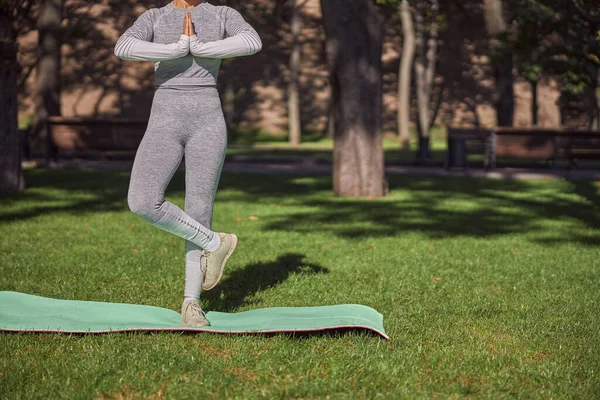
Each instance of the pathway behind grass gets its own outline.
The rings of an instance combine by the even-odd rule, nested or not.
[[[29,398],[325,398],[455,397],[600,398],[600,334],[600,242],[599,187],[592,182],[479,180],[399,177],[390,180],[391,196],[379,200],[341,199],[330,196],[331,179],[320,177],[241,175],[225,174],[215,204],[214,229],[238,233],[240,243],[220,286],[202,296],[205,309],[230,312],[273,306],[304,306],[355,303],[369,305],[382,313],[391,342],[365,333],[339,333],[322,335],[226,336],[206,334],[140,333],[81,336],[46,334],[0,334],[0,398]],[[112,171],[30,170],[26,171],[27,193],[0,198],[0,288],[55,298],[147,304],[179,310],[183,288],[184,242],[142,220],[127,209],[126,198],[129,173]],[[167,199],[183,208],[184,174],[178,171],[167,191]]]

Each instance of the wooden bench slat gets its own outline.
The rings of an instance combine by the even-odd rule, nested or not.
[[[474,129],[454,128],[448,127],[448,144],[453,140],[465,140],[466,157],[470,153],[485,153],[484,164],[493,167],[496,157],[511,158],[541,159],[554,162],[558,159],[567,159],[572,163],[578,159],[600,160],[600,132],[592,131],[570,131],[542,128],[519,128],[499,127],[495,129]],[[456,156],[449,153],[454,150],[448,145],[447,164],[449,159],[456,160]]]
[[[56,145],[61,149],[77,150],[92,149],[103,151],[114,150],[136,150],[147,128],[148,120],[140,119],[107,118],[71,117],[53,116],[48,118],[48,122],[53,139]]]

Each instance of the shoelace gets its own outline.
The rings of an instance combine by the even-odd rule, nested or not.
[[[201,260],[201,269],[202,269],[204,273],[203,278],[203,282],[206,278],[206,274],[207,276],[209,262],[208,261],[208,252],[204,250],[203,251],[203,256]]]
[[[206,318],[206,315],[197,303],[191,303],[189,307],[190,307],[193,315],[198,316],[204,318]]]
[[[203,267],[207,270],[206,271],[208,270],[208,265],[210,265],[209,260],[211,258],[211,254],[214,252],[208,252],[210,251],[203,250],[203,255],[204,259],[202,262],[204,263]],[[223,245],[223,241],[225,240],[222,239],[220,244],[219,247],[219,248]]]

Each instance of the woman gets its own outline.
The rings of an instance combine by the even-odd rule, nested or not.
[[[262,49],[262,43],[257,33],[236,10],[226,6],[214,6],[202,0],[174,0],[166,6],[145,11],[117,41],[113,53],[122,60],[155,61],[155,89],[148,126],[135,156],[127,198],[131,211],[158,227],[186,239],[186,266],[184,299],[181,314],[181,324],[187,326],[205,326],[210,324],[198,303],[201,289],[211,290],[221,278],[225,264],[237,246],[237,238],[234,234],[218,233],[211,230],[213,204],[224,160],[227,142],[226,128],[216,85],[221,59],[254,54]],[[185,180],[186,190],[184,211],[164,198],[165,190],[185,154]]]

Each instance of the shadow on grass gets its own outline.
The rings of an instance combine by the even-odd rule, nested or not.
[[[245,179],[230,173],[223,180],[221,187],[235,189],[233,193],[221,196],[220,201],[237,201],[270,202],[284,196],[288,197],[298,195],[295,199],[302,209],[268,218],[264,229],[301,232],[321,231],[348,238],[389,237],[404,232],[419,232],[435,239],[454,237],[490,237],[518,233],[539,233],[539,238],[531,239],[543,243],[573,242],[591,246],[600,245],[600,202],[599,189],[593,182],[579,181],[572,182],[554,181],[546,183],[512,180],[424,177],[390,177],[389,187],[398,196],[396,201],[392,196],[382,201],[371,201],[363,199],[341,199],[329,195],[332,185],[330,177],[319,177],[311,180],[282,176],[259,181]],[[571,222],[592,230],[584,234],[580,228],[548,228],[546,224],[556,220]],[[309,195],[323,191],[325,195]]]
[[[384,200],[342,199],[331,195],[332,182],[330,176],[268,175],[227,173],[222,176],[216,203],[237,202],[241,204],[279,204],[284,197],[294,206],[288,213],[262,217],[264,229],[303,232],[324,232],[348,238],[385,237],[416,231],[434,238],[457,237],[490,237],[516,233],[539,233],[539,238],[533,239],[543,243],[570,242],[593,246],[600,244],[600,204],[599,188],[594,182],[576,181],[531,182],[527,181],[459,178],[392,176],[388,184],[396,198],[391,196]],[[61,170],[26,170],[26,180],[30,189],[24,193],[5,196],[0,199],[4,207],[0,208],[0,222],[22,220],[53,212],[80,213],[122,211],[127,209],[126,197],[129,179],[129,171],[99,171],[65,169]],[[184,171],[177,171],[167,189],[167,196],[183,197],[185,188]],[[548,229],[548,223],[559,220],[578,224],[569,226]],[[582,233],[580,227],[592,229]]]
[[[247,298],[261,291],[278,285],[285,281],[292,274],[298,273],[307,274],[319,274],[331,272],[326,268],[317,264],[311,264],[304,261],[304,255],[296,253],[289,253],[280,256],[272,262],[262,262],[250,264],[240,269],[233,270],[227,277],[223,279],[215,289],[202,293],[203,308],[209,311],[231,312],[243,305],[252,304]]]
[[[0,195],[0,203],[4,206],[11,206],[16,205],[17,211],[6,211],[5,207],[0,208],[0,222],[7,222],[32,218],[50,213],[65,212],[76,214],[92,212],[100,212],[121,211],[127,207],[127,193],[130,174],[124,171],[104,171],[69,169],[51,170],[40,170],[24,170],[25,179],[27,187],[25,192]]]

